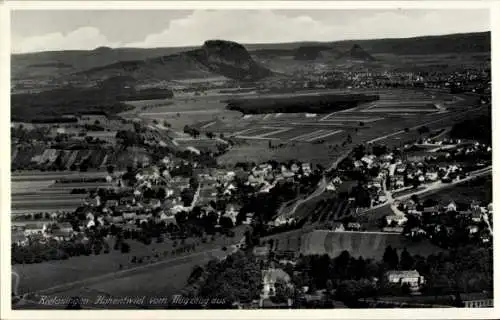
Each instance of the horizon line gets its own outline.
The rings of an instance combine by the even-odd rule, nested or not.
[[[390,40],[399,39],[414,39],[423,38],[440,37],[458,35],[478,34],[485,33],[490,33],[490,41],[491,43],[491,28],[490,30],[466,32],[451,33],[427,35],[423,35],[404,37],[369,38],[357,39],[348,39],[328,41],[302,40],[287,42],[262,42],[242,43],[231,40],[214,38],[205,40],[205,41],[218,40],[229,41],[238,43],[244,46],[261,45],[278,45],[308,43],[337,43],[355,41],[370,41],[392,39]],[[188,49],[202,46],[204,44],[200,44],[196,45],[189,45],[149,47],[132,47],[122,46],[116,47],[100,46],[93,49],[79,49],[57,50],[36,51],[17,53],[11,52],[10,55],[15,56],[44,53],[63,52],[69,51],[70,52],[88,52],[95,51],[99,49],[107,49],[114,50],[125,49],[138,50],[161,49]],[[254,51],[253,49],[248,51]]]

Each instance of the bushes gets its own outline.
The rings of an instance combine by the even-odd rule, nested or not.
[[[130,245],[128,243],[124,242],[122,242],[120,248],[121,253],[126,253],[130,252]]]
[[[11,259],[13,264],[24,263],[30,264],[33,263],[39,263],[44,261],[61,260],[65,260],[72,256],[89,255],[93,252],[98,254],[103,250],[103,245],[98,241],[91,243],[75,243],[72,241],[61,241],[51,240],[47,243],[33,242],[26,246],[19,246],[15,244],[11,245]]]

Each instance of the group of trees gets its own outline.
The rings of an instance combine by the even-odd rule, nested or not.
[[[422,290],[423,294],[438,295],[479,292],[484,290],[492,292],[493,262],[492,249],[478,248],[471,246],[466,246],[431,255],[426,258],[418,255],[412,255],[405,249],[398,254],[397,250],[388,246],[381,260],[354,258],[346,251],[342,252],[339,256],[333,259],[326,255],[318,255],[302,256],[296,265],[285,265],[284,270],[291,275],[294,284],[298,287],[306,286],[313,292],[318,289],[327,289],[327,292],[335,292],[335,298],[344,302],[349,305],[354,305],[359,298],[366,297],[376,297],[382,295],[401,295],[406,291],[399,285],[390,284],[386,280],[385,273],[390,270],[417,270],[425,280]],[[377,282],[373,281],[376,277]]]
[[[254,299],[259,299],[262,288],[262,282],[260,265],[250,253],[245,253],[240,251],[228,256],[224,261],[211,260],[204,269],[199,267],[194,268],[189,281],[191,284],[198,283],[198,290],[195,285],[190,287],[191,294],[195,296],[210,297],[218,298],[221,301],[225,302],[224,305],[218,305],[213,307],[229,307],[235,302],[250,302]]]
[[[49,240],[43,243],[38,241],[32,241],[26,246],[20,246],[14,243],[12,244],[11,251],[11,259],[13,264],[17,264],[24,263],[28,264],[54,260],[64,260],[74,256],[78,256],[83,255],[87,256],[93,254],[97,255],[101,253],[110,253],[110,248],[108,243],[101,238],[90,237],[87,242],[71,240],[65,241]]]
[[[183,132],[190,135],[195,138],[199,137],[200,133],[200,131],[195,128],[193,128],[187,125],[185,125],[183,129]]]
[[[458,139],[473,139],[491,145],[492,137],[492,125],[491,112],[486,115],[481,115],[474,118],[464,120],[464,121],[455,124],[450,132],[451,138]]]
[[[300,96],[290,97],[286,96],[279,98],[238,99],[233,99],[228,102],[227,109],[239,111],[245,114],[270,113],[298,113],[302,112],[321,113],[326,113],[355,107],[361,103],[374,101],[379,99],[379,95],[349,94],[330,94],[318,96]]]
[[[141,134],[136,132],[136,131],[125,130],[121,130],[117,132],[116,137],[118,139],[120,139],[124,147],[126,148],[131,146],[142,145],[144,144],[144,139],[141,135]]]

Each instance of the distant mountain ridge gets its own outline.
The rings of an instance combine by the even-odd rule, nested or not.
[[[374,55],[380,54],[403,55],[430,55],[452,53],[460,54],[490,52],[491,42],[491,32],[472,33],[392,39],[350,40],[331,42],[308,42],[265,44],[252,44],[242,45],[235,42],[222,40],[208,40],[200,47],[166,48],[141,49],[135,48],[115,48],[101,47],[94,50],[58,51],[22,54],[14,54],[11,58],[11,73],[13,79],[48,78],[64,78],[95,77],[102,79],[112,76],[131,76],[137,79],[167,79],[209,78],[219,75],[238,80],[251,81],[261,79],[273,73],[268,66],[260,62],[264,60],[276,60],[286,56],[298,62],[320,59],[334,60],[340,56],[349,59],[367,61],[375,61]],[[46,65],[48,68],[34,68],[33,65],[38,66]],[[59,66],[72,66],[62,68]]]

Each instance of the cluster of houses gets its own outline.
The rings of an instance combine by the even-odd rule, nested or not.
[[[459,87],[466,91],[481,93],[481,91],[485,93],[491,92],[491,71],[483,69],[485,70],[471,70],[457,71],[452,73],[444,72],[437,72],[425,75],[423,79],[426,87],[435,88],[443,88]]]
[[[442,146],[446,145],[454,148],[451,154],[449,151],[446,156],[447,162],[434,163],[431,161],[437,159],[438,151],[429,157],[432,153],[420,151],[415,154],[406,151],[402,156],[395,156],[394,153],[389,153],[378,156],[371,154],[366,154],[358,160],[353,162],[353,170],[367,170],[378,169],[378,173],[375,177],[370,175],[366,186],[370,192],[372,200],[372,206],[384,203],[388,200],[386,191],[397,192],[412,188],[416,185],[434,183],[440,181],[446,183],[462,180],[467,174],[461,164],[454,161],[454,156],[473,154],[476,152],[491,152],[491,146],[477,142],[471,142],[464,145],[461,140],[445,139],[427,139],[422,142],[438,146]],[[327,187],[332,190],[336,189],[332,183]],[[480,161],[477,166],[481,166]]]
[[[277,168],[273,168],[271,164],[267,163],[263,163],[251,169],[246,184],[254,187],[258,187],[260,192],[267,192],[275,186],[278,181],[293,181],[297,178],[301,178],[303,176],[309,176],[312,172],[311,165],[307,163],[298,164],[294,163],[289,166],[282,164]]]
[[[70,223],[67,222],[55,223],[33,223],[22,226],[18,226],[12,227],[11,236],[12,244],[15,244],[19,246],[25,246],[32,242],[37,242],[44,243],[51,239],[59,241],[70,240],[76,233]]]
[[[200,200],[202,204],[207,205],[210,201],[218,199],[233,199],[238,190],[238,183],[241,183],[254,189],[256,193],[269,193],[279,182],[294,182],[303,177],[311,176],[312,172],[310,163],[293,163],[289,165],[284,164],[274,165],[267,163],[261,163],[246,171],[241,168],[235,171],[231,170],[215,169],[211,170],[207,173],[200,174],[201,193]],[[231,218],[235,224],[240,206],[236,200],[228,203],[226,207],[226,211],[221,215]],[[270,222],[270,225],[277,226],[293,222],[293,218],[278,217],[276,220]],[[250,224],[253,220],[253,214],[248,212],[242,224]]]
[[[408,220],[408,215],[411,215],[421,221],[423,215],[427,215],[438,218],[452,212],[458,214],[458,217],[465,219],[468,223],[466,229],[470,236],[478,235],[483,243],[488,243],[491,241],[492,233],[490,222],[492,218],[493,210],[493,206],[491,203],[486,206],[482,206],[479,202],[474,200],[469,203],[460,203],[452,201],[444,205],[440,205],[436,204],[431,206],[424,206],[417,203],[410,199],[403,201],[396,201],[395,204],[404,215],[393,215],[385,217],[388,227],[384,228],[385,231],[394,232],[403,232],[403,228]],[[449,234],[454,233],[454,226],[440,223],[438,219],[434,219],[432,223],[413,228],[409,231],[408,236],[427,236],[432,237],[432,235],[444,230]],[[486,223],[488,229],[481,232],[480,226],[482,222]]]

